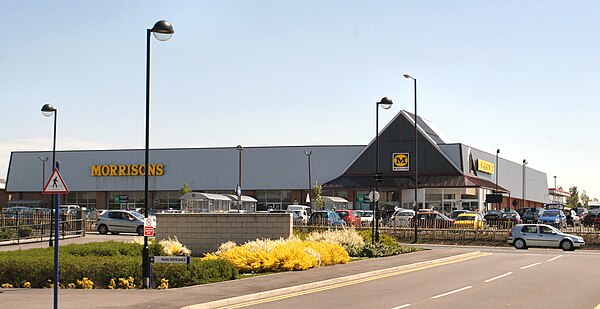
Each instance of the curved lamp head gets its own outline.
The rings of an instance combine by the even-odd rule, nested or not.
[[[525,160],[527,159],[523,159],[523,165],[525,165],[529,163]]]
[[[496,153],[499,154],[500,153],[500,149],[497,149]]]
[[[238,151],[243,151],[243,146],[239,145],[236,146],[238,147],[236,147]]]
[[[380,102],[377,102],[377,105],[379,105],[384,109],[390,109],[393,104],[392,100],[390,98],[386,97],[383,97]]]
[[[156,22],[152,29],[150,29],[150,32],[152,32],[155,38],[160,41],[165,41],[169,40],[174,32],[172,25],[169,21],[163,20],[159,20],[161,21]]]
[[[56,109],[50,104],[45,104],[42,108],[41,110],[43,115],[47,117],[49,117],[53,115],[56,111]]]
[[[411,76],[412,75],[407,74],[403,74],[404,77],[408,79],[412,79],[414,80],[416,79]]]
[[[311,151],[304,151],[305,155],[310,157],[312,153],[312,149]]]

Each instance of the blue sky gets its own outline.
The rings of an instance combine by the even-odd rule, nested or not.
[[[375,104],[383,95],[393,99],[394,107],[380,113],[380,124],[386,124],[401,108],[413,112],[413,83],[401,76],[406,72],[418,79],[418,114],[436,124],[449,138],[448,142],[459,142],[493,153],[500,147],[501,157],[520,163],[525,157],[530,167],[547,173],[550,188],[556,174],[558,186],[566,188],[574,185],[592,197],[600,198],[600,165],[597,120],[600,110],[600,62],[597,55],[600,48],[600,1],[384,1],[84,1],[0,1],[0,15],[5,25],[0,52],[0,101],[4,108],[0,116],[4,129],[0,134],[0,178],[5,178],[10,151],[52,149],[52,119],[41,116],[40,107],[48,101],[58,109],[58,150],[87,149],[143,148],[145,127],[145,31],[161,18],[171,21],[177,33],[167,42],[152,41],[151,148],[283,145],[318,145],[367,144],[373,139]]]

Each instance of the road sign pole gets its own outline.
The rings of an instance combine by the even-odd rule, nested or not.
[[[59,277],[59,228],[60,206],[60,195],[58,192],[55,196],[55,212],[54,216],[55,220],[54,232],[55,230],[54,237],[55,240],[54,245],[54,279],[53,283],[54,293],[54,309],[58,309],[58,299]],[[60,166],[60,162],[56,162],[56,171],[58,171]]]

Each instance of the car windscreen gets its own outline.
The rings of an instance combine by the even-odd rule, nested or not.
[[[548,210],[543,212],[542,216],[547,217],[555,217],[559,216],[559,210]]]
[[[475,220],[475,216],[460,216],[456,218],[455,221],[471,221]]]

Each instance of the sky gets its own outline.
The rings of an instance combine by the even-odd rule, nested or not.
[[[151,39],[151,148],[305,145],[367,145],[374,137],[375,105],[384,95],[394,100],[393,108],[379,112],[381,128],[401,110],[414,111],[413,82],[402,77],[405,72],[417,79],[418,114],[441,129],[451,142],[459,142],[494,154],[500,148],[500,157],[516,162],[528,161],[528,167],[547,173],[549,187],[554,187],[554,175],[560,188],[576,186],[593,198],[600,198],[600,145],[597,141],[600,110],[600,25],[598,1],[298,1],[18,1],[0,0],[0,16],[5,26],[0,47],[0,121],[0,178],[6,178],[11,151],[52,150],[53,119],[44,117],[39,110],[46,102],[58,109],[56,150],[97,149],[144,149],[145,137],[146,30],[160,19],[170,20],[176,32],[168,42]]]

